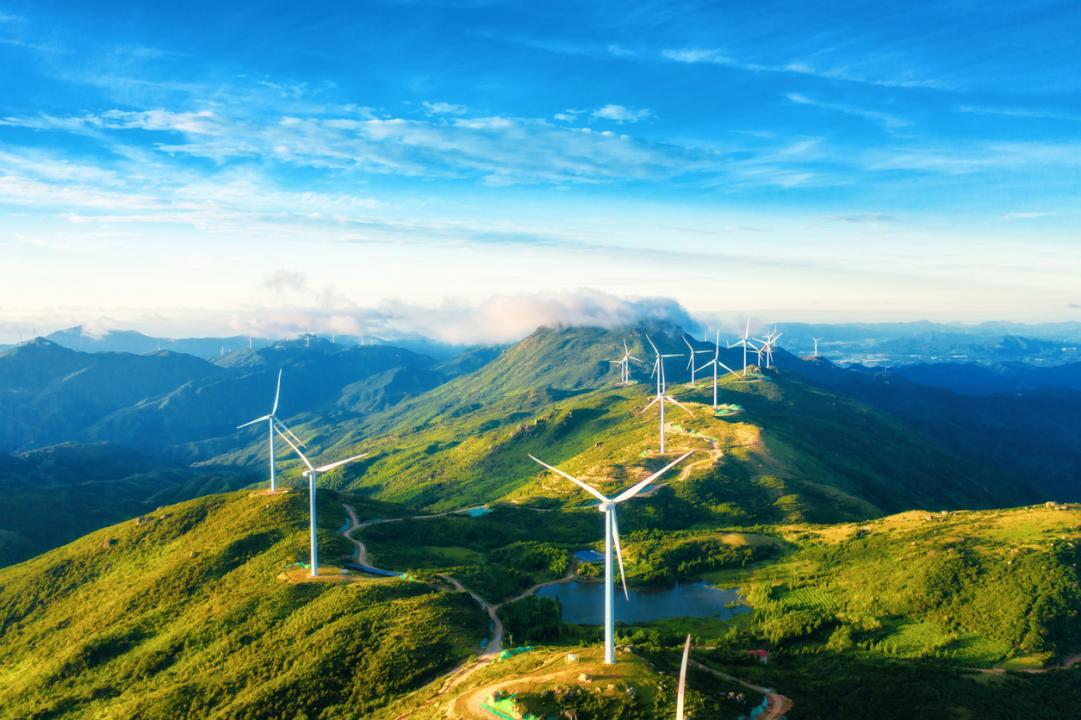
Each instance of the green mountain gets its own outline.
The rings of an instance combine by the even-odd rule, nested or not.
[[[459,366],[389,346],[343,346],[319,339],[279,343],[252,351],[235,352],[210,362],[192,356],[164,351],[141,355],[112,352],[76,352],[40,338],[0,354],[0,451],[14,452],[65,442],[110,442],[189,463],[245,445],[254,435],[234,432],[237,423],[268,411],[279,369],[284,371],[281,411],[283,418],[310,411],[337,418],[354,418],[386,408],[435,387],[473,364],[465,359]]]
[[[656,456],[658,425],[656,406],[642,414],[654,391],[647,365],[633,368],[634,386],[615,386],[618,374],[608,360],[622,350],[622,338],[632,339],[632,353],[647,360],[643,347],[645,329],[665,353],[683,344],[676,330],[655,327],[612,331],[575,328],[540,330],[478,370],[380,412],[334,424],[299,424],[298,432],[329,453],[368,452],[370,457],[339,476],[333,486],[416,507],[443,510],[494,500],[579,502],[580,498],[565,484],[540,475],[528,453],[598,481],[622,482],[636,466],[658,468],[664,459]],[[874,517],[915,507],[938,509],[1003,506],[1038,500],[1038,491],[994,468],[965,459],[886,412],[814,384],[787,370],[752,373],[747,379],[724,374],[718,401],[740,406],[733,416],[714,417],[710,380],[687,386],[686,359],[673,357],[666,372],[671,393],[691,411],[668,407],[670,452],[696,450],[688,476],[658,496],[667,501],[673,527],[711,519],[743,523],[807,520],[825,522]],[[216,458],[216,462],[252,462],[263,448],[255,444],[249,450]],[[722,352],[722,360],[733,367],[742,357],[734,350]],[[786,363],[802,362],[786,355]]]
[[[307,556],[307,498],[304,493],[267,494],[244,492],[206,497],[171,506],[97,532],[0,573],[0,718],[114,717],[122,718],[359,718],[445,672],[474,652],[488,620],[465,593],[444,593],[427,584],[380,580],[290,582],[279,577],[286,565]],[[346,556],[348,544],[334,532],[345,521],[341,495],[320,492],[321,548],[327,563]],[[383,508],[356,500],[358,510],[383,513]]]
[[[0,506],[0,566],[12,564],[68,542],[94,530],[182,500],[245,486],[257,479],[248,469],[239,468],[193,469],[151,458],[121,446],[106,444],[77,444],[69,443],[13,455],[0,455],[0,490],[5,500]]]

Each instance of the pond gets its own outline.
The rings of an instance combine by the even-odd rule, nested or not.
[[[628,588],[630,601],[625,600],[620,585],[615,588],[615,617],[618,622],[645,622],[674,617],[714,617],[723,619],[751,611],[750,607],[742,604],[737,588],[723,589],[715,587],[703,580],[666,587]],[[602,583],[576,580],[543,587],[536,593],[540,596],[559,600],[562,608],[561,617],[564,621],[577,624],[599,625],[603,623],[604,601]]]

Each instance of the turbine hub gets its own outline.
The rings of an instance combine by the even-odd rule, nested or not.
[[[603,502],[598,505],[598,510],[601,512],[607,512],[613,505],[609,502]]]

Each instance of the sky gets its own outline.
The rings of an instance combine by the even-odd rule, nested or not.
[[[1081,4],[1043,1],[894,3],[532,2],[409,0],[286,3],[0,2],[0,341],[79,323],[95,328],[128,327],[162,335],[421,332],[450,340],[507,340],[533,323],[592,321],[685,311],[710,318],[783,320],[1081,320]]]

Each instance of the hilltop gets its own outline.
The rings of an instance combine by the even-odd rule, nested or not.
[[[0,718],[90,717],[95,716],[157,718],[357,717],[386,704],[395,697],[444,673],[471,654],[488,621],[465,593],[444,593],[425,583],[378,581],[290,583],[279,578],[285,565],[307,555],[307,495],[239,492],[202,498],[171,506],[95,533],[22,564],[0,570]],[[346,520],[341,496],[327,490],[319,494],[322,550],[329,562],[347,557],[350,545],[333,532]],[[357,499],[358,506],[372,512],[385,510]]]

